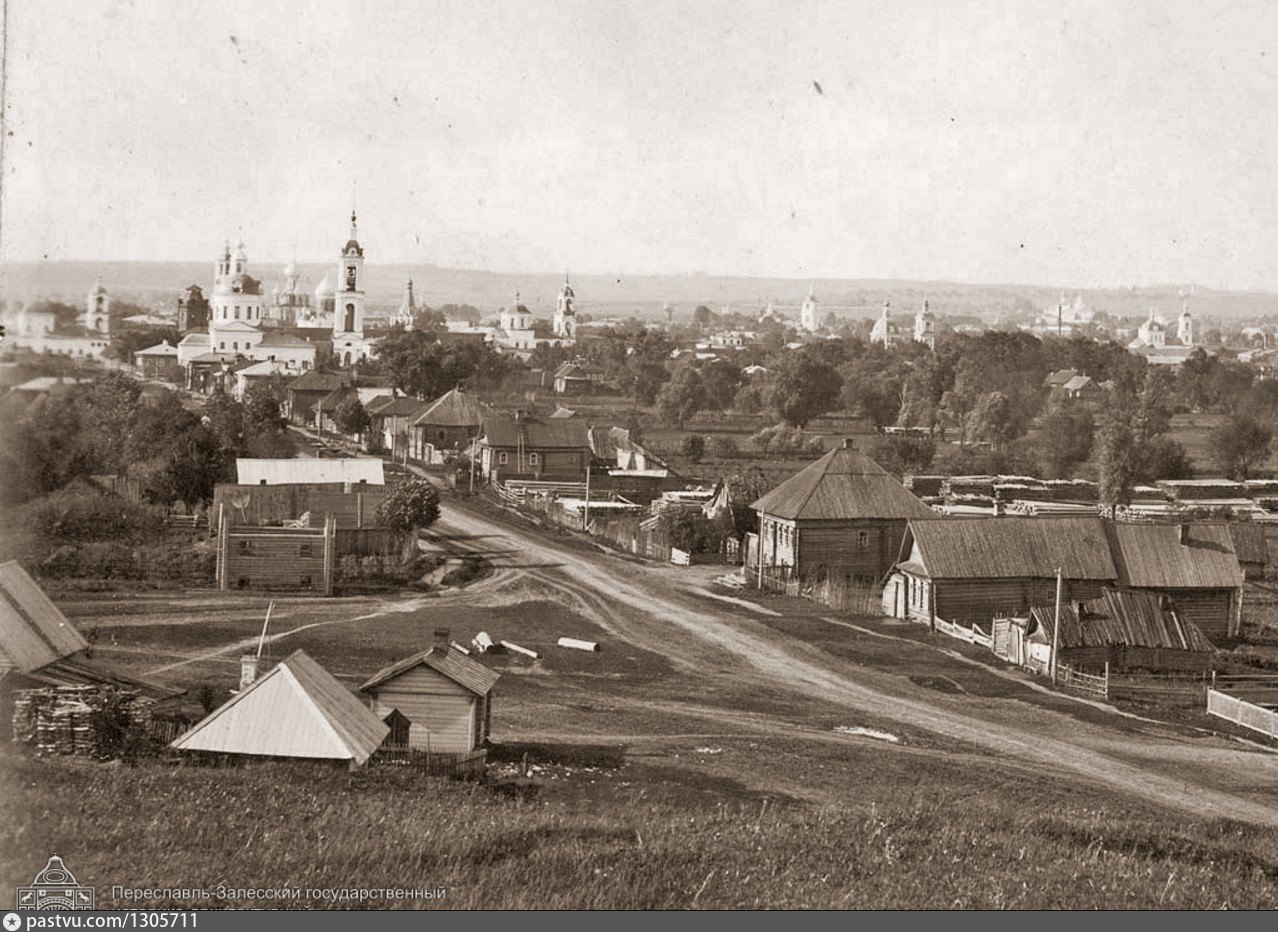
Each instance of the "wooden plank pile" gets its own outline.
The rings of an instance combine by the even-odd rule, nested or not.
[[[121,734],[130,729],[146,730],[150,724],[152,700],[138,691],[107,686],[87,685],[23,690],[14,693],[13,740],[33,746],[40,755],[76,756],[102,760],[118,756]]]

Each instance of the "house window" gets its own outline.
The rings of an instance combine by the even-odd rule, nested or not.
[[[539,455],[537,452],[531,452],[529,455],[529,464],[534,467],[540,464]]]
[[[225,341],[219,341],[219,349],[223,349],[224,350],[226,348],[225,343]]]
[[[305,575],[300,578],[300,585],[305,588],[312,588],[312,577],[308,575]]]
[[[251,552],[252,546],[251,541],[245,540],[241,540],[239,543],[239,549],[241,553],[247,553]]]
[[[498,456],[498,460],[499,464],[504,465],[508,464],[509,456],[506,451],[501,451]]]
[[[857,531],[857,547],[863,549],[869,547],[869,535],[868,531]]]
[[[238,350],[238,343],[237,341],[232,343],[232,349],[234,350]]]
[[[249,588],[249,579],[246,577],[239,577],[237,580],[237,588],[241,589],[245,589]]]
[[[305,557],[311,556],[313,545],[310,543],[305,543],[300,545],[299,550],[299,555]]]

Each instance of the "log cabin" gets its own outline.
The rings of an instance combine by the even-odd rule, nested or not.
[[[750,505],[760,518],[760,543],[755,552],[756,565],[750,570],[765,577],[796,578],[818,582],[833,579],[848,583],[881,580],[896,561],[908,521],[936,516],[934,512],[871,458],[845,441],[842,447],[830,451]]]
[[[482,474],[487,479],[525,478],[529,479],[582,481],[593,459],[587,425],[576,418],[544,420],[529,416],[520,415],[515,417],[491,416],[484,419],[477,442]]]

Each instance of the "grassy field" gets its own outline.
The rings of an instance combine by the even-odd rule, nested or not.
[[[999,784],[997,793],[981,792],[956,773],[957,783],[885,783],[871,756],[824,762],[845,768],[850,805],[820,807],[753,793],[689,770],[642,761],[594,761],[587,753],[549,777],[463,784],[382,769],[356,774],[289,764],[265,764],[230,770],[160,765],[109,768],[8,758],[0,772],[0,789],[9,803],[0,876],[7,887],[25,881],[43,865],[44,852],[59,851],[84,883],[97,884],[100,905],[112,905],[109,886],[153,887],[447,888],[446,899],[432,902],[371,902],[379,906],[626,908],[746,907],[1101,908],[1272,908],[1278,905],[1278,841],[1273,834],[1222,823],[1169,822],[1129,808],[1099,809],[1057,787]],[[214,901],[215,906],[263,905],[242,901]]]

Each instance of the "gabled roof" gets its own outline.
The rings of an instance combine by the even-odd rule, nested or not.
[[[328,392],[336,388],[350,384],[350,377],[344,373],[324,372],[312,369],[298,377],[289,383],[289,390],[293,391]]]
[[[773,517],[795,520],[849,520],[861,518],[896,519],[927,518],[936,514],[867,455],[848,445],[829,452],[753,503],[750,508]]]
[[[432,648],[403,659],[377,673],[359,688],[361,692],[367,692],[395,678],[420,665],[427,666],[471,692],[482,697],[490,692],[501,676],[455,649]]]
[[[1073,369],[1062,369],[1049,373],[1044,382],[1045,386],[1050,387],[1062,387],[1071,379],[1078,375],[1077,371]]]
[[[1101,598],[1083,604],[1080,611],[1066,601],[1061,604],[1061,627],[1059,645],[1063,648],[1125,646],[1209,652],[1215,647],[1193,621],[1183,615],[1176,609],[1174,601],[1149,592],[1104,588]],[[1055,606],[1031,607],[1031,614],[1042,628],[1049,642],[1054,634]]]
[[[544,421],[530,418],[518,419],[501,416],[494,416],[483,419],[479,441],[493,447],[517,447],[521,445],[533,449],[554,449],[591,448],[587,424],[576,418],[548,420]]]
[[[1242,522],[1234,521],[1227,524],[1237,557],[1241,562],[1256,563],[1268,563],[1268,552],[1266,535],[1263,527],[1249,522]]]
[[[161,343],[145,348],[134,353],[135,356],[176,356],[178,352],[176,347],[164,339]]]
[[[362,764],[381,744],[390,730],[366,705],[302,650],[298,650],[173,742],[170,747],[181,750],[278,757],[349,760]]]
[[[435,400],[416,418],[412,421],[412,426],[463,427],[479,427],[485,417],[491,416],[492,412],[474,394],[455,388]]]
[[[1065,579],[1113,581],[1117,575],[1101,519],[1097,517],[1003,517],[940,518],[910,522],[902,553],[913,544],[918,549],[923,571],[932,579],[1054,578],[1059,568]]]
[[[276,361],[260,361],[238,370],[239,374],[246,377],[267,377],[277,375],[286,372],[288,368],[284,363]]]
[[[1080,390],[1093,381],[1091,377],[1083,375],[1076,375],[1068,380],[1062,387],[1066,391],[1076,391]]]
[[[246,322],[233,320],[229,322],[214,322],[212,329],[216,332],[262,333],[260,329]]]
[[[387,395],[381,395],[369,402],[366,406],[366,411],[370,416],[383,418],[392,417],[410,417],[417,414],[423,410],[426,404],[414,398],[403,396],[395,397]]]
[[[178,344],[179,346],[200,344],[209,345],[210,339],[206,331],[197,331],[186,334]]]
[[[1229,528],[1222,524],[1159,524],[1113,523],[1106,526],[1111,543],[1118,580],[1121,585],[1142,588],[1236,588],[1243,585],[1243,573],[1234,550]],[[1186,529],[1182,543],[1182,528]]]
[[[87,642],[16,560],[0,563],[0,670],[11,667],[23,673],[30,673],[87,648]]]
[[[314,458],[273,459],[237,458],[237,483],[243,485],[323,484],[328,483],[364,483],[383,487],[385,480],[382,459],[375,457],[355,458],[328,459]]]

